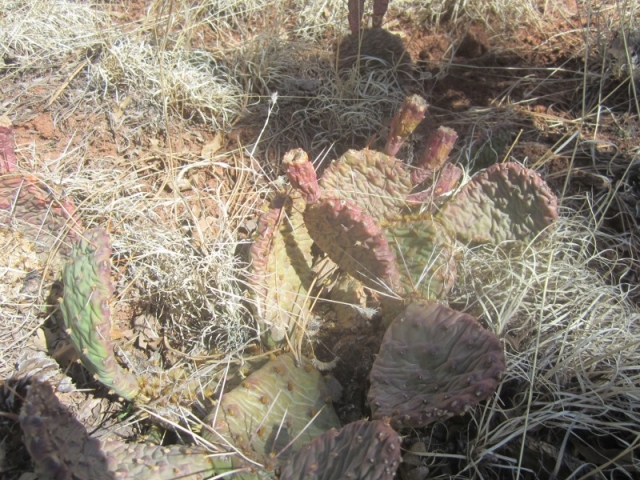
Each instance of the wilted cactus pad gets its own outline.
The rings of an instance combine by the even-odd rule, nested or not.
[[[109,303],[114,290],[110,279],[111,259],[111,248],[107,232],[100,228],[84,231],[79,240],[74,244],[70,260],[63,272],[64,294],[61,308],[66,328],[84,366],[104,384],[126,399],[132,399],[138,394],[138,385],[134,376],[120,367],[114,356],[111,338],[110,310]]]
[[[334,480],[338,479],[383,480],[392,479],[401,461],[401,437],[383,421],[357,421],[349,424],[339,430],[330,430],[303,447],[282,469],[280,480]]]
[[[466,185],[461,190],[454,199],[446,204],[438,218],[453,232],[460,241],[471,244],[490,243],[497,244],[504,241],[513,240],[531,241],[541,232],[555,221],[558,217],[556,197],[541,177],[534,171],[523,167],[515,163],[503,163],[494,165],[479,173]]]
[[[262,462],[267,461],[272,454],[277,454],[279,459],[283,459],[317,436],[330,429],[341,425],[331,404],[330,393],[320,372],[308,364],[297,365],[292,355],[284,354],[269,362],[244,380],[241,385],[230,392],[223,395],[218,406],[205,420],[215,432],[204,430],[203,435],[207,440],[219,444],[222,437],[249,457]],[[288,444],[299,434],[297,440],[285,450]]]
[[[305,202],[297,195],[292,198],[280,196],[273,200],[268,211],[260,218],[256,240],[251,248],[252,273],[248,279],[254,288],[256,305],[259,319],[269,331],[267,337],[274,342],[281,342],[306,312],[307,291],[312,280],[311,263],[311,246],[313,242],[309,236],[302,217]]]
[[[411,192],[412,186],[409,173],[403,164],[398,160],[379,152],[364,149],[359,151],[350,150],[328,167],[319,181],[324,196],[328,198],[348,199],[357,204],[372,216],[376,222],[384,218],[393,218],[405,204],[406,196]]]
[[[50,385],[33,381],[29,388],[19,417],[27,448],[35,464],[38,478],[42,480],[71,480],[80,479],[103,480],[143,479],[172,480],[176,478],[196,480],[237,469],[247,464],[234,455],[213,456],[201,448],[175,445],[166,447],[146,444],[128,444],[116,440],[102,441],[90,437],[84,427],[58,401]],[[234,478],[246,480],[258,479],[246,466],[246,472]]]
[[[499,340],[494,334],[486,330],[470,315],[458,312],[439,304],[428,305],[418,303],[409,305],[405,311],[394,320],[384,336],[379,355],[374,363],[370,376],[371,387],[367,397],[375,419],[391,417],[391,425],[395,428],[407,427],[416,428],[456,415],[465,414],[494,392],[500,381],[505,365],[503,350]]]
[[[322,198],[318,203],[309,206],[305,212],[304,217],[309,233],[316,243],[328,256],[332,260],[351,275],[371,288],[384,291],[395,291],[399,284],[400,274],[397,267],[395,255],[389,244],[383,231],[366,211],[353,202],[332,198]]]

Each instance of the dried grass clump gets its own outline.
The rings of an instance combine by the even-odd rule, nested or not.
[[[212,191],[202,192],[211,206],[209,214],[216,214],[216,233],[205,240],[195,231],[193,235],[185,226],[196,223],[198,219],[193,216],[188,200],[180,195],[169,196],[157,194],[153,185],[161,185],[162,174],[155,178],[129,167],[110,165],[106,162],[99,167],[83,167],[71,178],[65,180],[67,194],[82,200],[79,210],[87,226],[98,225],[108,226],[113,244],[115,269],[123,275],[118,280],[118,302],[130,303],[136,311],[143,310],[158,317],[164,328],[164,334],[174,347],[190,355],[207,354],[213,351],[225,352],[238,350],[252,336],[237,280],[241,273],[241,266],[235,254],[237,243],[235,220],[229,214],[229,204],[223,193]]]
[[[104,49],[99,62],[89,65],[89,85],[98,91],[103,98],[114,97],[121,100],[127,96],[133,99],[127,111],[127,121],[133,127],[147,127],[154,131],[166,126],[165,109],[174,116],[207,124],[216,129],[227,129],[243,112],[247,97],[227,67],[207,52],[195,50],[190,51],[180,48],[164,51],[142,40],[123,37]]]
[[[44,72],[58,66],[72,55],[84,56],[88,50],[103,42],[108,33],[109,18],[106,13],[97,9],[91,3],[75,2],[62,0],[52,1],[48,0],[20,1],[0,0],[0,57],[4,57],[12,70],[28,70]]]
[[[295,19],[295,26],[293,29],[293,33],[301,38],[311,40],[320,40],[325,37],[327,33],[346,31],[347,27],[346,17],[347,15],[347,2],[340,0],[294,0],[292,3],[293,16]]]
[[[559,478],[566,478],[566,472],[578,471],[583,474],[600,470],[606,475],[617,469],[631,476],[640,463],[631,453],[640,440],[637,427],[640,423],[640,374],[637,367],[640,362],[640,310],[628,300],[622,288],[604,281],[616,262],[595,249],[597,233],[594,218],[575,214],[561,218],[556,229],[541,246],[512,250],[508,246],[467,250],[459,265],[460,281],[453,303],[479,316],[504,339],[508,361],[507,377],[496,399],[485,412],[476,419],[477,440],[468,443],[466,454],[468,462],[463,468],[472,478],[494,478],[500,470],[511,479],[526,471],[547,477],[552,469]]]
[[[350,70],[337,73],[333,56],[319,55],[313,49],[298,54],[305,57],[303,70],[281,71],[279,75],[272,75],[272,82],[265,85],[272,94],[261,98],[259,105],[252,107],[256,119],[264,124],[260,146],[265,149],[269,158],[279,158],[290,148],[303,148],[313,156],[326,155],[333,159],[349,148],[361,148],[385,127],[385,122],[404,100],[406,93],[398,78],[398,72],[391,66],[382,64],[382,60],[373,58],[364,60],[382,68],[373,67],[363,72],[358,71],[355,66]]]

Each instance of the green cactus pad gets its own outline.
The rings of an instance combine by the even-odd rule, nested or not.
[[[0,177],[0,225],[14,226],[18,230],[25,234],[36,246],[36,251],[40,253],[48,253],[59,245],[66,255],[70,249],[66,247],[62,241],[69,232],[71,239],[76,238],[81,226],[75,215],[75,208],[72,202],[67,200],[58,200],[34,175],[9,174]]]
[[[217,407],[205,418],[205,423],[211,426],[212,430],[203,430],[202,436],[210,442],[220,444],[222,437],[247,456],[263,463],[269,463],[275,454],[282,460],[317,436],[330,429],[339,426],[339,421],[330,402],[330,392],[320,372],[308,364],[296,365],[296,361],[291,354],[284,354],[272,360],[244,380],[242,384],[230,392],[223,395]]]
[[[453,240],[441,226],[432,220],[429,215],[405,215],[383,225],[389,243],[396,252],[397,263],[401,274],[402,287],[397,293],[414,296],[424,299],[436,299],[444,297],[452,288],[456,277],[456,264],[453,252]]]
[[[395,477],[395,473],[401,462],[401,437],[383,421],[357,421],[349,424],[339,430],[331,430],[318,437],[304,447],[286,463],[281,472],[280,480],[297,480],[301,479],[318,480],[352,479],[367,480],[389,480]]]
[[[111,250],[108,233],[103,229],[98,228],[86,231],[73,247],[70,260],[63,272],[64,293],[61,308],[66,328],[84,366],[99,380],[117,394],[131,401],[138,394],[138,385],[134,376],[120,367],[114,356],[110,333],[110,309],[109,304],[114,288],[110,280]]]
[[[369,213],[377,222],[384,218],[389,219],[395,217],[405,204],[405,198],[411,192],[412,186],[410,176],[404,164],[398,160],[379,152],[365,149],[360,151],[350,150],[328,167],[319,181],[324,197],[351,200]]]
[[[503,163],[494,165],[479,173],[467,184],[463,187],[456,197],[445,205],[437,218],[462,242],[467,244],[498,243],[511,240],[531,241],[556,220],[558,216],[556,197],[541,177],[534,171],[523,167],[515,163]]]
[[[233,478],[244,480],[258,480],[258,475],[252,472],[252,467],[236,455],[212,455],[199,447],[128,444],[116,440],[102,441],[89,437],[86,430],[58,400],[49,384],[34,382],[29,386],[20,414],[20,423],[24,436],[24,443],[34,462],[38,478],[42,480],[68,480],[81,479],[104,480],[145,479],[172,480],[177,478],[194,480],[238,470]]]
[[[304,218],[310,235],[318,246],[322,250],[340,267],[369,287],[383,292],[394,291],[398,288],[400,275],[397,266],[395,256],[382,230],[368,214],[354,202],[332,198],[322,198],[318,203],[308,206],[304,214]]]
[[[455,415],[463,415],[489,396],[496,390],[505,367],[503,348],[495,335],[485,329],[471,316],[451,309],[443,305],[415,303],[408,306],[404,313],[398,316],[385,333],[380,350],[370,373],[371,387],[368,394],[368,401],[375,419],[390,417],[393,428],[419,428]]]
[[[290,198],[279,196],[274,199],[268,211],[263,214],[259,221],[256,238],[250,252],[252,269],[248,280],[254,289],[257,316],[267,331],[266,339],[268,343],[281,343],[302,317],[308,314],[307,307],[307,292],[312,280],[311,261],[311,247],[313,243],[304,224],[302,213],[305,207],[305,202],[298,194]]]

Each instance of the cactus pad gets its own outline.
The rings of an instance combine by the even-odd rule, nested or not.
[[[74,244],[70,260],[63,272],[64,294],[61,306],[65,326],[84,366],[99,380],[117,394],[130,400],[138,394],[138,385],[134,376],[120,367],[115,358],[110,339],[110,309],[109,304],[114,288],[110,279],[111,257],[111,248],[107,232],[99,228],[86,231],[79,240]]]
[[[330,198],[322,198],[317,204],[308,206],[304,218],[310,235],[318,246],[337,264],[350,274],[371,288],[386,291],[394,291],[399,285],[400,274],[397,268],[396,259],[383,231],[367,213],[354,202]]]
[[[339,430],[331,430],[318,437],[304,447],[286,463],[281,472],[280,480],[294,480],[303,479],[324,480],[345,479],[374,480],[390,480],[395,477],[395,473],[401,461],[401,437],[383,421],[357,421],[349,424]]]
[[[498,337],[486,330],[471,316],[438,304],[428,305],[417,303],[409,305],[405,311],[394,320],[384,336],[379,355],[374,363],[370,376],[371,382],[368,398],[375,419],[390,417],[393,428],[419,428],[455,415],[463,415],[489,396],[496,390],[506,365],[503,350]]]
[[[395,217],[404,205],[406,196],[410,193],[412,186],[409,174],[403,163],[396,159],[379,152],[364,149],[360,151],[350,150],[328,167],[319,181],[324,197],[351,200],[369,213],[376,221]]]
[[[479,173],[467,184],[462,188],[455,198],[446,204],[437,218],[462,242],[470,244],[492,243],[497,244],[504,241],[513,240],[531,241],[558,218],[557,199],[549,187],[537,173],[514,163],[503,163],[494,165]]]
[[[293,355],[284,354],[271,361],[245,379],[242,384],[230,392],[223,395],[217,408],[205,419],[205,423],[210,425],[213,431],[203,431],[203,437],[211,442],[220,443],[220,435],[250,458],[267,463],[274,454],[283,459],[320,434],[339,425],[339,421],[330,402],[330,394],[321,374],[309,364],[297,365]]]
[[[283,341],[286,335],[290,333],[298,320],[306,314],[307,291],[312,280],[311,261],[311,246],[313,242],[310,238],[301,215],[306,203],[299,195],[291,198],[280,196],[274,199],[268,211],[263,214],[259,221],[256,240],[251,248],[252,273],[249,277],[250,284],[254,287],[255,301],[258,317],[268,331],[266,341],[277,343]]]
[[[234,478],[245,480],[257,480],[258,476],[252,473],[246,462],[231,454],[226,456],[212,455],[200,448],[176,445],[164,446],[141,444],[128,444],[115,440],[102,441],[90,437],[85,429],[57,399],[50,385],[34,381],[28,388],[20,416],[20,423],[24,436],[24,442],[35,464],[38,478],[44,480],[68,480],[81,479],[110,480],[151,478],[161,480],[180,478],[196,480],[242,468]]]
[[[456,277],[456,264],[452,248],[453,240],[442,227],[432,220],[430,216],[407,215],[383,226],[389,242],[396,252],[396,257],[402,277],[402,289],[398,292],[406,295],[416,293],[421,299],[436,299],[444,297],[452,288]]]

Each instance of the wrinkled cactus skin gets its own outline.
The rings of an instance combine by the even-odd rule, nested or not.
[[[379,152],[365,149],[360,151],[350,150],[328,167],[323,174],[319,182],[324,197],[350,200],[357,204],[364,209],[377,221],[385,218],[389,219],[395,217],[405,205],[405,199],[412,189],[412,185],[409,172],[401,161]]]
[[[263,214],[259,221],[256,238],[250,250],[252,272],[248,279],[254,290],[257,315],[267,331],[265,337],[267,344],[276,344],[284,341],[285,336],[291,332],[298,321],[308,313],[306,309],[307,291],[312,281],[311,260],[311,247],[313,242],[308,233],[302,218],[305,203],[300,196],[295,195],[290,198],[279,196],[274,199],[268,211]]]
[[[283,459],[295,452],[303,445],[328,429],[338,427],[340,423],[330,402],[330,392],[320,372],[307,363],[298,365],[292,354],[283,354],[268,363],[245,379],[240,386],[223,395],[217,407],[205,420],[205,424],[210,426],[211,430],[203,430],[202,434],[205,439],[219,444],[221,436],[244,454],[262,463],[269,463],[274,456]],[[290,445],[288,444],[299,434],[298,438]]]
[[[496,390],[505,367],[503,348],[495,335],[485,329],[472,317],[439,304],[413,303],[395,319],[384,336],[379,355],[373,365],[370,376],[371,384],[368,396],[374,419],[391,418],[391,425],[395,428],[419,428],[455,415],[464,415]]]
[[[385,291],[394,291],[399,287],[400,275],[397,266],[395,255],[389,244],[383,231],[367,213],[352,201],[330,198],[324,198],[317,203],[308,207],[303,216],[310,235],[318,246],[337,264],[355,278],[374,289]]]
[[[107,232],[100,228],[85,231],[81,238],[74,244],[70,260],[63,272],[64,294],[61,306],[65,326],[84,366],[99,380],[117,394],[131,401],[139,391],[137,382],[134,376],[120,367],[114,356],[110,331],[110,309],[109,304],[114,288],[110,279],[111,259],[111,248]]]
[[[143,479],[172,480],[177,478],[195,480],[207,478],[234,470],[241,469],[233,478],[240,480],[255,480],[259,478],[248,464],[235,455],[211,455],[202,448],[177,445],[163,446],[144,444],[129,444],[116,440],[101,441],[90,437],[84,427],[58,401],[50,384],[34,382],[27,387],[27,393],[19,417],[25,444],[34,462],[38,478],[42,480],[75,480],[80,479],[103,480],[138,480]]]
[[[450,201],[445,205],[437,219],[443,223],[461,242],[473,245],[485,243],[497,244],[509,240],[532,241],[541,232],[555,221],[558,216],[557,199],[543,179],[534,171],[523,167],[515,163],[503,163],[494,165],[479,173]]]
[[[328,480],[345,479],[374,480],[389,480],[393,478],[401,460],[401,437],[382,420],[352,422],[339,430],[331,430],[321,435],[305,446],[284,465],[279,480]]]

